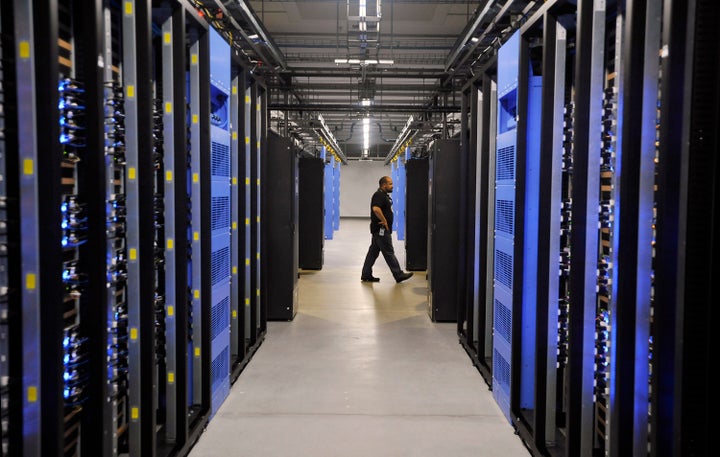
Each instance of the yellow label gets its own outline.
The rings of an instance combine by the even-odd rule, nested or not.
[[[130,1],[126,1],[125,4],[125,14],[128,15],[132,15],[133,13],[133,3]]]
[[[232,183],[233,185],[237,185],[237,177],[233,177],[232,179]]]
[[[199,232],[195,232],[194,231],[193,236],[194,241],[198,241],[199,239]]]
[[[31,58],[30,57],[30,45],[28,41],[20,41],[19,44],[19,54],[20,58],[25,59]]]
[[[250,265],[250,258],[246,258],[246,259],[245,263],[247,267],[248,266]]]
[[[247,137],[245,137],[245,142],[246,144],[250,144],[250,137],[245,136]]]
[[[136,260],[137,258],[137,249],[133,248],[129,249],[129,259],[132,260]]]
[[[233,221],[232,224],[232,228],[233,230],[237,230],[237,222]]]
[[[38,390],[36,386],[29,386],[27,390],[27,399],[29,403],[34,403],[37,401],[38,397]]]
[[[136,340],[138,336],[138,332],[137,328],[131,328],[130,331],[130,339],[132,340]]]
[[[261,110],[261,106],[260,104],[256,104],[256,110],[259,111]]]
[[[245,98],[245,103],[248,104],[250,103],[250,96],[246,95]]]
[[[34,173],[34,163],[33,159],[25,159],[23,162],[23,173],[26,175],[33,175]]]
[[[126,94],[127,98],[134,98],[134,85],[128,85],[126,90]]]
[[[245,220],[245,224],[247,227],[250,223],[250,220],[251,219],[247,218]]]
[[[260,258],[260,254],[258,251],[256,254],[256,259],[259,260]]]
[[[133,180],[137,179],[136,178],[136,170],[134,167],[130,167],[128,170],[128,179]]]
[[[30,273],[26,274],[26,289],[29,290],[34,290],[36,287],[36,275],[33,273]]]
[[[172,238],[168,238],[167,241],[167,249],[169,249],[169,250],[174,248],[174,240]]]
[[[248,177],[246,177],[245,182],[246,186],[249,186],[250,184],[250,178]]]
[[[260,148],[260,144],[261,144],[259,140],[257,140],[256,145],[258,149]]]
[[[256,186],[260,187],[258,186],[260,186],[260,180],[258,177],[256,180]]]
[[[195,357],[200,357],[200,349],[201,348],[197,347],[194,349],[194,353]]]
[[[232,269],[232,274],[235,275],[237,274],[237,266],[233,266]]]
[[[168,377],[167,375],[168,381],[168,383],[173,384],[175,380],[175,377],[173,372],[168,372]]]
[[[193,173],[193,181],[194,183],[198,183],[199,181],[199,174],[197,173]]]
[[[173,176],[173,174],[171,170],[167,170],[169,171],[166,171],[166,181],[168,182],[172,182]]]
[[[167,308],[167,315],[170,316],[174,316],[174,306],[170,305],[168,305]]]
[[[256,294],[259,298],[260,294],[260,289],[256,289]]]
[[[235,319],[237,318],[237,312],[238,311],[234,310],[232,312],[232,318]]]
[[[256,220],[256,224],[257,222],[259,225],[260,221],[260,216],[257,216]]]
[[[168,114],[172,113],[172,103],[170,102],[166,102],[165,105],[165,112]]]
[[[232,89],[232,94],[237,94],[238,91],[237,86],[233,86]]]
[[[200,297],[200,291],[196,289],[193,294],[194,298],[195,299],[199,299]]]
[[[198,63],[198,55],[196,54],[192,54],[191,57],[191,62],[194,66],[195,65]]]
[[[170,32],[164,32],[164,43],[167,44],[171,44],[172,42],[172,36]]]
[[[250,305],[250,300],[251,299],[247,298],[245,300],[245,305],[248,306]]]
[[[137,407],[132,407],[131,410],[131,419],[136,420],[139,418],[139,408]]]
[[[197,114],[193,114],[192,117],[192,122],[193,124],[197,124],[199,121],[199,116]]]
[[[237,132],[233,131],[232,134],[232,140],[237,140],[238,138]]]

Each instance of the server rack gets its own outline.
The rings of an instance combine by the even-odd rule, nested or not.
[[[185,38],[188,19],[183,8],[166,6],[153,10],[153,21],[161,30],[160,36],[155,37],[156,45],[155,63],[156,95],[160,109],[156,116],[156,121],[162,121],[155,135],[161,138],[162,162],[155,164],[158,191],[162,185],[163,204],[162,225],[164,242],[157,242],[157,247],[163,249],[164,283],[158,294],[164,300],[164,309],[156,309],[156,319],[164,318],[164,363],[158,374],[158,389],[161,394],[158,400],[158,415],[160,424],[158,436],[158,455],[181,451],[193,441],[189,436],[193,430],[196,434],[205,420],[192,423],[189,416],[187,343],[190,333],[188,328],[190,304],[188,290],[189,285],[188,276],[189,241],[187,237],[189,226],[187,163],[188,159],[187,112],[185,108],[187,60]]]
[[[269,320],[292,320],[297,313],[298,299],[298,254],[299,250],[298,221],[298,161],[295,149],[290,140],[271,132],[268,139],[266,182],[264,197],[266,204],[266,217],[265,233],[267,244],[267,315]]]
[[[298,262],[299,268],[311,270],[321,270],[323,265],[324,227],[324,162],[322,158],[314,158],[300,157],[298,164],[298,171],[299,189],[298,193],[299,249],[299,257]]]
[[[716,126],[720,124],[720,116],[717,109],[720,100],[717,32],[715,28],[720,12],[716,2],[701,0],[689,2],[666,2],[662,17],[663,29],[661,63],[659,139],[656,202],[657,206],[654,268],[653,369],[662,375],[653,376],[651,390],[650,445],[657,456],[693,455],[710,455],[714,446],[711,404],[712,364],[708,364],[714,347],[713,327],[717,315],[714,281],[719,271],[710,248],[718,242],[718,200],[716,194],[719,176],[717,150],[720,143]]]
[[[428,313],[432,321],[445,321],[456,322],[458,293],[457,283],[458,261],[457,255],[461,247],[458,238],[459,210],[457,200],[460,190],[460,146],[458,140],[436,140],[431,147],[428,182]]]
[[[211,369],[212,413],[215,413],[229,393],[230,385],[230,328],[231,244],[231,168],[230,97],[231,87],[230,48],[217,31],[210,30],[210,134],[211,150],[210,161],[211,199],[211,282],[212,286],[211,307]]]
[[[325,216],[324,221],[324,229],[325,239],[332,240],[334,231],[335,195],[339,190],[335,188],[334,175],[334,171],[335,163],[332,154],[328,159],[327,154],[327,147],[323,144],[321,154],[321,158],[325,161],[324,186],[325,193],[324,204],[324,212]]]
[[[117,4],[80,0],[66,0],[31,5],[21,1],[2,4],[0,153],[0,379],[3,455],[182,455],[188,451],[230,388],[230,324],[235,317],[244,325],[238,294],[230,294],[230,286],[240,285],[229,253],[239,215],[251,206],[244,203],[245,192],[237,186],[241,164],[236,140],[241,121],[228,119],[227,113],[244,114],[244,104],[229,95],[254,94],[253,129],[242,127],[255,145],[253,164],[258,167],[264,136],[264,89],[241,70],[242,80],[230,83],[230,48],[221,37],[215,47],[227,50],[211,79],[210,18],[182,2],[153,3],[140,1]],[[261,300],[260,198],[256,191],[253,256],[256,271],[251,290],[256,299],[254,334],[236,329],[235,376],[257,348],[266,329]],[[218,236],[223,237],[226,262],[217,262]],[[260,184],[259,167],[245,172]],[[241,285],[250,298],[249,281]],[[222,311],[211,304],[223,303]]]
[[[518,51],[519,41],[516,33],[499,49],[498,56],[497,96],[498,101],[495,187],[495,201],[493,207],[495,215],[494,256],[494,322],[495,334],[493,342],[493,395],[506,416],[510,419],[511,371],[513,332],[513,314],[516,253],[514,247],[516,243],[515,231],[518,212],[523,209],[517,207],[515,189],[517,177],[519,173],[516,169],[517,145],[517,131]]]
[[[718,73],[716,61],[675,50],[675,60],[668,58],[674,45],[688,50],[710,36],[703,31],[669,24],[711,20],[718,11],[707,4],[665,4],[665,25],[660,4],[649,2],[618,3],[582,2],[576,5],[560,1],[547,3],[521,28],[519,48],[511,54],[518,57],[515,217],[512,278],[535,290],[512,289],[511,328],[510,419],[535,455],[683,455],[689,452],[707,452],[707,409],[700,396],[681,391],[677,378],[694,382],[693,392],[702,392],[708,379],[697,365],[692,376],[675,364],[683,346],[678,335],[690,328],[671,324],[687,313],[696,329],[689,360],[697,361],[695,354],[708,354],[709,282],[698,281],[692,305],[685,301],[684,267],[697,273],[692,279],[709,278],[710,271],[680,239],[692,230],[699,245],[714,241],[706,220],[701,229],[685,211],[691,208],[717,209],[710,200],[702,200],[716,180],[718,163],[709,154],[717,138],[691,144],[693,126],[718,120],[706,108],[717,100],[717,85],[707,84]],[[533,74],[542,74],[542,91],[539,101],[532,96]],[[462,340],[479,319],[473,307]],[[676,413],[684,408],[696,408],[692,419]],[[532,167],[539,167],[539,181],[532,182]],[[469,341],[465,347],[472,356],[476,349]],[[702,102],[689,96],[696,91],[702,94]],[[540,162],[531,146],[539,143]],[[542,106],[541,114],[533,114],[533,106]]]
[[[464,314],[458,324],[458,330],[461,343],[488,385],[492,384],[493,303],[492,298],[493,256],[493,239],[489,227],[494,225],[493,213],[489,209],[494,199],[494,182],[488,178],[494,176],[495,142],[495,135],[489,134],[496,130],[497,99],[495,78],[497,69],[495,61],[491,61],[486,68],[482,79],[477,83],[468,84],[463,93],[467,107],[463,112],[467,118],[463,123],[463,130],[466,134],[468,162],[465,190],[473,195],[466,202],[467,217],[464,224],[467,228],[465,237],[468,255],[465,261],[465,272],[466,284],[460,297],[459,307],[464,307]]]
[[[21,368],[22,351],[19,342],[21,336],[19,330],[21,325],[19,291],[13,284],[20,284],[20,263],[19,246],[10,240],[19,240],[19,201],[18,174],[11,171],[18,170],[17,122],[16,118],[17,102],[15,92],[8,89],[16,86],[14,66],[15,53],[13,5],[9,2],[0,6],[0,99],[0,422],[0,455],[8,455],[20,452],[22,427],[22,391],[19,381],[22,377]]]
[[[427,269],[428,245],[427,239],[428,235],[428,191],[429,159],[414,158],[407,161],[405,166],[406,174],[406,233],[405,240],[406,262],[406,270],[423,271]]]
[[[566,368],[567,360],[567,333],[563,320],[567,312],[567,273],[569,268],[570,202],[572,167],[572,130],[562,122],[571,118],[572,112],[565,84],[569,77],[567,31],[558,19],[566,12],[561,11],[537,17],[537,22],[529,22],[522,31],[521,56],[521,84],[531,86],[531,73],[538,70],[542,76],[542,92],[535,98],[529,90],[521,115],[530,119],[523,129],[527,143],[536,142],[538,151],[528,147],[522,152],[528,165],[526,200],[527,207],[534,207],[531,220],[526,220],[523,229],[526,241],[536,245],[536,249],[525,249],[525,277],[535,285],[532,294],[523,295],[522,314],[518,317],[524,325],[519,329],[522,354],[519,358],[517,382],[523,389],[513,403],[514,418],[521,434],[535,452],[563,454],[565,443],[559,430],[566,427],[565,419],[567,398]],[[528,45],[531,41],[542,42],[542,47],[532,50]],[[531,173],[537,174],[537,182],[530,179]],[[534,111],[539,104],[543,107],[540,112]],[[546,158],[538,162],[537,156]],[[545,34],[538,37],[538,30]],[[531,349],[529,345],[543,350]]]
[[[234,383],[236,367],[242,364],[247,352],[244,329],[244,273],[244,227],[243,214],[244,206],[242,178],[242,160],[241,147],[243,135],[243,127],[242,116],[244,112],[241,101],[241,90],[244,86],[245,75],[241,66],[234,64],[232,70],[231,92],[229,100],[229,118],[231,133],[230,165],[231,181],[231,225],[232,229],[231,244],[231,256],[230,325],[230,346],[231,368],[230,380]]]
[[[267,284],[266,280],[267,266],[264,260],[267,247],[266,241],[263,235],[263,220],[265,213],[265,206],[263,198],[262,187],[264,180],[264,147],[268,145],[267,130],[267,91],[258,81],[254,81],[251,87],[251,96],[254,107],[251,125],[254,140],[251,144],[251,166],[252,164],[251,179],[255,184],[252,190],[252,219],[254,223],[251,236],[255,259],[252,263],[253,285],[255,290],[253,295],[254,299],[252,308],[253,344],[262,340],[266,330],[268,304],[267,299]]]
[[[406,182],[405,161],[398,155],[391,163],[391,175],[394,185],[394,193],[396,197],[393,202],[394,224],[394,229],[397,239],[400,241],[405,240],[406,224],[405,218],[406,214]]]
[[[236,225],[238,230],[233,229],[233,253],[236,254],[237,262],[232,262],[234,272],[237,264],[237,281],[233,283],[233,290],[237,286],[237,332],[231,327],[232,347],[237,354],[232,361],[231,383],[235,381],[263,340],[266,327],[265,304],[259,300],[260,294],[258,287],[257,264],[261,251],[256,229],[260,215],[258,211],[256,189],[259,181],[256,169],[259,157],[258,145],[265,143],[264,132],[265,126],[261,123],[259,129],[257,123],[265,113],[264,108],[258,110],[258,105],[253,103],[253,94],[262,91],[260,81],[256,80],[247,69],[235,67],[237,90],[236,105],[230,105],[237,122],[237,155],[232,158],[238,162],[233,164],[233,169],[237,168],[237,189],[233,191],[234,200],[232,211],[237,213]],[[231,323],[235,325],[235,317],[231,314]],[[265,103],[262,96],[260,102]]]

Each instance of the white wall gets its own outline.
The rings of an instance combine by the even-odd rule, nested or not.
[[[391,176],[391,166],[384,166],[384,161],[349,161],[347,165],[343,165],[340,172],[340,217],[361,217],[370,218],[370,200],[373,194],[378,188],[378,182],[381,176]]]

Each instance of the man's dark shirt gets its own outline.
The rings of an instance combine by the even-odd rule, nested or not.
[[[392,200],[389,194],[379,189],[373,194],[371,201],[371,222],[370,229],[372,234],[377,234],[382,226],[379,219],[372,209],[374,206],[378,206],[382,211],[383,215],[384,215],[389,227],[386,231],[386,233],[391,233],[393,222]]]

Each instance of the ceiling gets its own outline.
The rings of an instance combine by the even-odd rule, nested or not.
[[[311,154],[318,154],[322,141],[336,149],[340,158],[350,160],[387,160],[410,140],[413,153],[423,153],[428,141],[436,137],[452,137],[459,130],[460,90],[475,69],[492,55],[502,39],[508,36],[543,0],[450,0],[440,1],[418,0],[261,0],[251,1],[231,0],[223,3],[245,9],[245,20],[240,23],[244,29],[249,22],[255,29],[247,32],[253,48],[249,53],[254,72],[263,77],[269,89],[270,127],[282,134],[292,136],[303,150]],[[364,139],[364,124],[369,125],[367,148]]]

